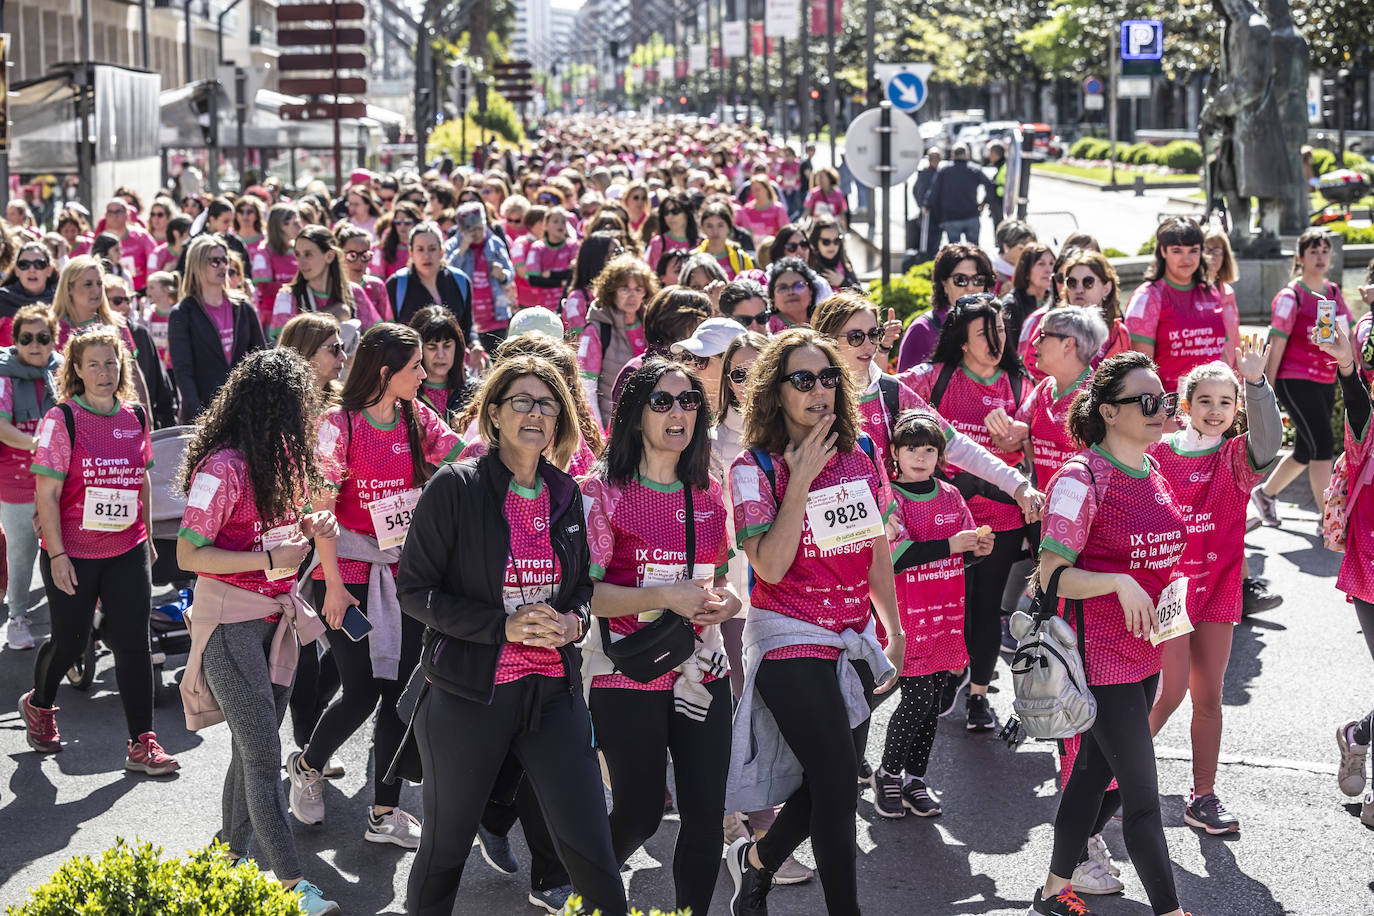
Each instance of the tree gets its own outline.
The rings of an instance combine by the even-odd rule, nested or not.
[[[1209,0],[1171,0],[1167,2],[1150,1],[1131,8],[1128,16],[1118,4],[1103,4],[1094,0],[1049,0],[1047,16],[1014,35],[1015,43],[1050,76],[1077,79],[1091,73],[1106,73],[1116,28],[1121,20],[1128,18],[1157,18],[1164,22],[1165,45],[1162,63],[1165,78],[1176,81],[1185,81],[1198,74],[1213,71],[1218,63],[1220,22]]]
[[[1310,47],[1312,69],[1332,71],[1342,68],[1366,68],[1374,66],[1374,48],[1371,44],[1370,27],[1370,8],[1368,0],[1293,0],[1291,7],[1295,23],[1302,32]]]

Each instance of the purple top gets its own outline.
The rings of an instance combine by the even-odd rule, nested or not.
[[[898,358],[898,373],[927,361],[934,352],[941,328],[951,309],[947,306],[939,311],[933,310],[926,312],[911,322],[901,340]]]

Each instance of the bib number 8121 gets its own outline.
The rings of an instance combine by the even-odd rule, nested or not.
[[[867,508],[864,503],[860,502],[849,505],[841,505],[832,510],[826,510],[824,514],[825,521],[831,526],[840,525],[845,525],[868,518]]]
[[[126,504],[95,503],[93,508],[95,516],[116,519],[128,519],[131,517],[130,512],[130,507]]]

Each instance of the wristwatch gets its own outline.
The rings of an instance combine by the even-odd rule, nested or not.
[[[574,609],[569,612],[578,619],[580,627],[580,631],[573,641],[578,643],[589,633],[591,615],[586,605]]]

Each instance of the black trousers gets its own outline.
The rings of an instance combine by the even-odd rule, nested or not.
[[[1098,829],[1104,794],[1113,776],[1118,782],[1123,811],[1123,832],[1128,852],[1156,915],[1178,909],[1176,889],[1160,813],[1156,761],[1148,719],[1159,677],[1157,673],[1138,683],[1090,686],[1099,706],[1094,726],[1085,734],[1056,817],[1051,873],[1068,879],[1081,858],[1087,839]]]
[[[801,763],[804,773],[802,785],[788,798],[757,848],[763,866],[776,871],[806,837],[810,837],[824,893],[828,916],[854,916],[859,913],[857,897],[855,812],[858,765],[868,738],[869,718],[851,730],[833,661],[810,658],[761,661],[756,678],[757,693],[773,715],[785,741]],[[866,694],[873,695],[873,675],[865,662],[854,665],[863,682]]]
[[[561,863],[531,785],[514,754],[508,754],[481,819],[481,826],[495,835],[506,836],[518,819],[531,854],[530,882],[532,890],[543,891],[570,884],[566,870]]]
[[[972,684],[983,686],[990,684],[1000,649],[1001,633],[1002,598],[1011,568],[1018,561],[1025,530],[1019,527],[1011,530],[995,532],[992,552],[979,563],[965,569],[966,599],[964,637],[970,660]]]
[[[731,740],[732,697],[728,677],[705,686],[713,698],[705,721],[698,722],[675,712],[672,690],[593,688],[589,697],[597,744],[604,755],[610,777],[613,803],[610,819],[612,840],[617,862],[621,865],[657,831],[663,816],[668,752],[672,755],[680,823],[673,864],[677,908],[705,914],[709,910],[721,860],[721,832]]]
[[[304,748],[308,743],[323,713],[338,692],[341,685],[338,669],[331,651],[326,649],[320,654],[321,644],[316,643],[301,647],[296,674],[289,703],[292,721],[293,738],[298,748]]]
[[[592,744],[590,716],[580,693],[570,692],[567,680],[533,676],[495,687],[490,704],[469,701],[432,686],[421,700],[415,715],[416,738],[426,778],[423,783],[423,809],[425,829],[408,878],[407,916],[450,916],[475,834],[508,753],[513,752],[525,770],[559,854],[588,910],[600,908],[604,916],[625,916],[625,892],[614,855],[597,759]]]
[[[154,682],[150,651],[151,573],[146,541],[117,556],[99,559],[71,558],[77,581],[75,595],[69,595],[54,585],[48,553],[40,550],[39,563],[49,608],[52,635],[36,654],[32,705],[51,709],[59,686],[69,667],[81,657],[89,640],[97,601],[102,609],[101,640],[114,656],[116,678],[130,739],[137,740],[142,733],[153,730]]]
[[[900,678],[901,699],[898,708],[894,710],[888,724],[881,764],[886,773],[896,775],[904,771],[909,775],[924,779],[938,724],[938,702],[946,681],[951,675],[946,671],[938,671],[930,674]]]
[[[394,680],[373,677],[368,636],[355,642],[340,630],[329,630],[329,640],[342,685],[342,694],[322,714],[310,738],[303,761],[314,770],[323,768],[332,754],[377,710],[374,731],[374,805],[395,807],[399,802],[402,780],[389,785],[381,778],[399,749],[405,733],[405,725],[396,711],[396,705],[408,677],[419,659],[425,625],[407,615],[401,614],[401,655],[398,668],[399,677]],[[359,602],[360,611],[367,614],[367,584],[351,584],[346,587]],[[316,607],[323,608],[326,587],[324,581],[316,581],[314,588]]]

